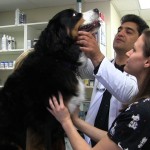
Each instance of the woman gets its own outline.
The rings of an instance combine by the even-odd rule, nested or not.
[[[113,123],[108,133],[104,131],[95,128],[85,122],[76,116],[73,117],[74,123],[78,129],[82,131],[88,135],[94,140],[99,142],[92,148],[86,143],[78,133],[72,122],[70,115],[67,108],[63,105],[63,98],[59,92],[59,99],[60,103],[59,105],[55,97],[51,98],[49,102],[51,108],[49,110],[56,118],[62,125],[67,135],[74,150],[87,150],[91,149],[98,150],[136,150],[140,149],[145,150],[149,149],[150,141],[150,133],[149,129],[150,123],[150,30],[145,30],[142,34],[138,39],[134,45],[134,48],[127,52],[128,59],[125,67],[125,71],[133,75],[137,78],[138,82],[139,92],[135,98],[133,99],[133,103],[123,110],[122,112],[116,119]]]

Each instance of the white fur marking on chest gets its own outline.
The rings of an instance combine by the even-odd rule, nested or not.
[[[81,79],[79,77],[78,80],[78,94],[77,92],[78,96],[73,96],[70,100],[68,104],[68,108],[71,114],[72,113],[75,111],[76,107],[80,105],[81,103],[81,102],[85,101],[85,86]]]

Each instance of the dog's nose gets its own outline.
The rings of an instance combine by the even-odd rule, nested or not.
[[[96,7],[93,11],[99,14],[99,11]]]

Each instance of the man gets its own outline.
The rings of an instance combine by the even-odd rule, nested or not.
[[[113,47],[116,53],[115,59],[111,62],[102,54],[94,37],[90,33],[86,32],[79,32],[79,35],[77,43],[81,45],[81,50],[85,53],[87,57],[91,59],[92,63],[94,66],[94,70],[95,82],[92,95],[89,109],[85,120],[96,127],[101,129],[107,131],[116,117],[118,116],[123,105],[129,103],[131,98],[138,92],[138,90],[136,78],[126,73],[123,69],[127,59],[126,52],[133,48],[133,45],[144,29],[149,28],[145,21],[138,16],[130,14],[124,16],[121,20],[121,24],[115,37],[113,43]],[[85,140],[93,146],[96,144],[93,140],[92,144],[90,140],[86,135]],[[91,71],[87,62],[87,68],[86,72],[91,72]],[[85,66],[84,68],[80,68],[80,72],[84,72]]]

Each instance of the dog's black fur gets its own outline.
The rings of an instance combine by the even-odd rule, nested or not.
[[[49,22],[46,28],[42,32],[37,43],[36,44],[33,51],[31,51],[18,68],[9,76],[0,92],[0,150],[15,149],[21,148],[24,150],[26,149],[26,145],[28,138],[27,131],[29,131],[30,139],[36,139],[32,141],[32,146],[36,149],[40,149],[40,147],[44,147],[45,150],[60,150],[64,149],[64,133],[61,126],[51,114],[47,110],[49,98],[54,95],[58,96],[58,91],[62,92],[66,105],[72,96],[78,96],[78,87],[77,70],[80,64],[79,57],[81,52],[78,45],[75,43],[76,35],[71,33],[76,25],[82,18],[82,14],[75,11],[71,9],[67,9],[55,15]]]

